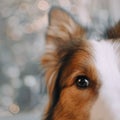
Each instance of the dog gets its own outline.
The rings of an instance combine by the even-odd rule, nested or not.
[[[43,119],[46,120],[120,120],[120,113],[119,115],[120,109],[120,38],[119,40],[120,34],[120,22],[113,27],[107,30],[106,33],[109,39],[103,39],[98,41],[94,39],[89,41],[86,36],[86,29],[84,28],[73,19],[70,14],[63,10],[59,8],[54,8],[50,10],[49,18],[49,22],[48,29],[46,35],[46,50],[42,58],[41,62],[45,71],[46,85],[47,83],[49,98],[49,102],[47,106],[45,114]]]

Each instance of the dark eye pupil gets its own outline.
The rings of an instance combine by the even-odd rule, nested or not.
[[[82,88],[87,88],[89,85],[89,81],[87,77],[83,76],[78,76],[76,80],[76,83],[77,87]]]

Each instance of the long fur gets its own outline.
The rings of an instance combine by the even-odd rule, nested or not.
[[[92,105],[93,105],[97,98],[101,84],[96,66],[94,62],[94,47],[92,42],[86,41],[87,38],[85,29],[80,25],[66,12],[62,9],[58,8],[52,8],[49,14],[49,22],[48,29],[46,35],[46,51],[42,58],[42,64],[45,70],[46,81],[48,89],[49,95],[49,101],[47,109],[44,116],[44,120],[89,120],[90,118],[90,113]],[[79,90],[75,87],[74,78],[78,75],[84,75],[84,74],[90,77],[91,81],[91,85],[89,89],[83,90]],[[120,23],[119,23],[114,26],[114,27],[107,29],[106,34],[107,38],[116,38],[120,37]]]

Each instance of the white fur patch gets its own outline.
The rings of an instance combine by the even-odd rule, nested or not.
[[[91,41],[93,45],[94,50],[95,64],[98,71],[99,78],[101,81],[101,88],[99,92],[99,96],[94,106],[93,107],[91,114],[91,120],[120,120],[120,73],[119,58],[117,52],[119,52],[115,49],[118,46],[117,43],[115,48],[115,46],[112,42],[108,41],[99,41],[101,42],[95,41]],[[96,115],[97,114],[99,115]]]

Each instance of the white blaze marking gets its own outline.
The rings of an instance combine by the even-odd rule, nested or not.
[[[92,114],[93,118],[91,119],[94,120],[94,112],[93,112],[96,108],[96,112],[98,109],[99,112],[100,115],[101,113],[101,118],[95,118],[95,120],[120,120],[120,75],[118,59],[117,53],[113,46],[113,44],[108,41],[99,41],[101,42],[95,41],[90,41],[92,42],[95,54],[95,64],[98,71],[99,76],[102,84],[100,91],[100,93],[98,99],[95,105],[95,106],[99,106],[97,108],[97,110],[96,107],[93,107]],[[101,102],[97,102],[102,100],[104,104],[98,105]],[[103,111],[105,112],[104,115],[103,113],[102,115]],[[110,117],[113,116],[113,119]],[[104,110],[105,110],[106,108],[106,113]],[[110,112],[110,113],[107,112],[111,111]],[[100,110],[101,108],[101,111],[99,111]]]

